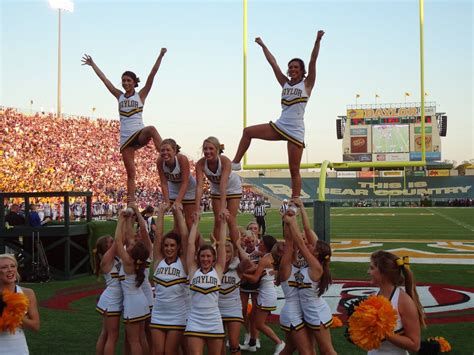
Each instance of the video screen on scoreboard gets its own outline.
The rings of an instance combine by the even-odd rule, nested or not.
[[[388,125],[372,125],[372,153],[396,153],[409,152],[409,125],[397,125],[392,124]]]

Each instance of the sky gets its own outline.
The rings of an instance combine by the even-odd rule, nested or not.
[[[121,88],[121,74],[126,70],[133,70],[144,83],[162,47],[168,49],[145,105],[144,122],[157,128],[163,138],[172,136],[182,147],[182,151],[193,159],[199,158],[202,141],[209,136],[217,136],[225,146],[225,154],[232,158],[236,150],[243,128],[243,9],[241,1],[106,1],[75,0],[74,13],[62,13],[62,112],[77,115],[93,116],[118,119],[118,104],[89,66],[80,66],[83,53],[91,55],[98,66],[117,88]],[[355,95],[359,94],[358,104],[374,104],[376,92],[378,103],[404,103],[406,91],[411,94],[407,101],[420,102],[419,25],[418,0],[385,1],[249,0],[248,7],[247,109],[248,125],[266,123],[279,117],[281,88],[254,37],[260,36],[276,58],[284,73],[290,58],[301,57],[307,63],[319,28],[325,31],[317,64],[317,79],[305,115],[307,149],[301,162],[342,161],[342,141],[336,138],[336,116],[345,114],[347,105],[355,104]],[[442,159],[458,161],[474,159],[473,90],[473,2],[469,0],[455,1],[425,1],[425,82],[426,100],[437,102],[437,112],[446,112],[448,119],[448,135],[442,138]],[[1,46],[0,66],[1,70],[0,105],[31,110],[55,110],[57,97],[58,12],[50,8],[48,1],[0,0]],[[286,142],[253,141],[248,153],[248,163],[283,163],[287,161]]]

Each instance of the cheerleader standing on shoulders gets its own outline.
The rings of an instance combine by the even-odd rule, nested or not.
[[[97,239],[96,245],[94,250],[96,273],[97,277],[102,273],[105,279],[106,287],[102,293],[97,304],[96,309],[103,317],[103,324],[101,332],[96,344],[96,354],[115,354],[115,349],[119,335],[119,330],[120,318],[123,308],[123,295],[120,283],[120,277],[121,261],[116,255],[116,251],[113,238],[107,235]]]
[[[268,317],[269,313],[276,310],[277,295],[275,288],[275,271],[273,267],[273,263],[274,261],[271,252],[276,240],[273,236],[265,235],[258,247],[259,251],[264,254],[260,259],[258,266],[253,274],[245,273],[243,275],[249,282],[254,283],[260,280],[259,291],[256,305],[255,320],[256,329],[262,332],[276,344],[274,354],[279,354],[285,346],[285,343],[281,340],[278,337],[270,327],[265,324],[266,318]],[[255,339],[251,339],[252,344]],[[249,341],[249,347],[251,344]]]
[[[144,87],[137,93],[135,89],[140,81],[136,74],[128,70],[122,74],[122,86],[125,92],[116,88],[94,62],[91,56],[85,54],[82,59],[83,65],[89,65],[105,85],[111,94],[117,99],[119,104],[120,124],[120,150],[126,171],[127,175],[127,200],[128,204],[132,204],[135,200],[135,194],[136,186],[135,179],[136,175],[135,160],[135,151],[147,145],[150,140],[152,140],[158,153],[159,147],[162,139],[155,127],[151,126],[144,127],[142,116],[143,107],[161,63],[163,57],[168,50],[163,47],[148,77]]]
[[[218,235],[218,240],[217,255],[214,248],[209,245],[204,245],[199,248],[196,258],[195,251],[195,242],[199,221],[197,215],[194,215],[193,224],[189,235],[186,262],[189,274],[191,295],[191,306],[184,335],[187,336],[188,350],[188,354],[198,355],[203,354],[203,348],[206,343],[208,355],[215,355],[220,354],[223,346],[223,339],[225,336],[221,315],[219,311],[218,302],[220,286],[226,261],[225,242],[226,227],[225,222],[226,215],[221,216],[220,229]]]
[[[373,253],[371,256],[371,261],[368,273],[369,273],[372,282],[380,288],[379,294],[389,299],[393,307],[397,313],[397,319],[394,334],[387,336],[379,348],[368,352],[369,355],[389,354],[402,355],[408,355],[408,351],[413,352],[417,352],[420,347],[420,339],[421,327],[425,326],[424,313],[416,289],[416,284],[408,263],[408,257],[401,258],[391,253],[382,250]],[[400,285],[405,285],[405,290],[402,289]]]
[[[241,180],[239,176],[231,171],[231,163],[229,159],[222,154],[223,148],[216,137],[208,137],[203,143],[203,149],[204,157],[199,160],[196,164],[196,181],[195,214],[200,214],[200,203],[203,191],[204,175],[208,178],[211,186],[211,194],[214,217],[214,224],[213,235],[216,236],[220,233],[220,224],[226,222],[226,218],[232,240],[238,239],[239,234],[236,218],[242,194]]]
[[[180,153],[180,147],[175,140],[169,138],[162,141],[160,148],[160,156],[157,161],[157,167],[161,183],[163,197],[164,201],[169,207],[171,203],[178,208],[182,210],[185,218],[188,231],[192,226],[192,214],[195,209],[196,179],[191,175],[190,168],[190,164],[188,158],[184,155]]]
[[[179,353],[179,347],[182,340],[188,313],[187,299],[188,285],[187,271],[185,259],[188,236],[186,224],[181,210],[176,205],[172,208],[179,234],[173,231],[163,235],[164,215],[167,205],[162,203],[158,208],[157,235],[153,249],[153,262],[155,270],[153,279],[155,283],[155,299],[152,314],[151,324],[154,354],[161,354],[173,355]]]
[[[144,332],[144,321],[151,316],[147,298],[141,286],[145,279],[145,272],[146,262],[150,255],[152,245],[147,232],[145,238],[135,242],[134,239],[133,227],[134,215],[127,210],[120,212],[116,232],[116,252],[122,261],[123,265],[121,272],[121,283],[124,299],[123,319],[124,319],[127,340],[130,347],[131,354],[142,354],[143,352],[141,337]],[[135,205],[132,205],[136,215],[139,213]],[[127,250],[123,247],[128,241]]]
[[[19,283],[18,264],[14,256],[10,254],[0,254],[0,294],[7,292],[24,294],[28,300],[28,309],[22,320],[20,325],[12,335],[8,330],[4,331],[0,329],[0,354],[5,355],[25,355],[29,354],[29,350],[27,344],[23,329],[29,329],[34,331],[38,331],[40,327],[40,320],[35,293],[32,289],[20,287],[17,283]],[[3,306],[8,309],[8,303]],[[2,312],[4,317],[6,312]]]
[[[286,347],[281,354],[292,354],[294,350],[298,350],[299,354],[304,355],[311,355],[316,354],[312,348],[312,343],[304,323],[303,314],[300,303],[298,286],[300,272],[300,268],[294,264],[297,260],[294,259],[293,240],[289,237],[290,233],[286,231],[284,250],[279,265],[278,274],[281,287],[285,296],[285,302],[280,314],[280,326],[285,332]]]
[[[287,213],[284,218],[285,223],[289,226],[287,230],[293,240],[294,244],[305,259],[307,265],[301,268],[300,272],[297,276],[299,283],[299,289],[298,293],[303,314],[305,325],[312,330],[321,354],[328,355],[334,355],[336,353],[333,347],[329,328],[332,323],[332,314],[329,306],[322,297],[323,293],[327,290],[331,282],[331,276],[329,268],[329,264],[331,253],[330,245],[318,239],[315,246],[311,251],[303,240],[303,239],[297,223],[296,216],[292,213]]]

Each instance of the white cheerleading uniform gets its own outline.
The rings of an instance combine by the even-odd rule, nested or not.
[[[146,262],[146,266],[144,271],[145,277],[145,278],[141,286],[142,289],[147,299],[150,312],[153,306],[154,301],[153,296],[153,292],[152,287],[149,281],[149,273],[150,269],[151,261],[149,258]]]
[[[181,260],[178,256],[175,261],[169,264],[167,263],[165,258],[161,261],[156,268],[153,279],[155,282],[155,296],[150,327],[155,329],[166,330],[185,330],[186,322],[189,308],[187,303],[188,291],[188,279]]]
[[[184,335],[191,336],[200,337],[223,338],[225,335],[221,316],[218,305],[219,291],[221,283],[217,271],[213,267],[205,274],[198,268],[190,281],[191,299],[191,306]]]
[[[378,349],[375,349],[368,352],[368,355],[382,355],[380,354],[389,355],[409,355],[408,351],[398,347],[389,341],[383,341]],[[398,304],[400,293],[400,288],[396,287],[393,292],[390,298],[391,305],[395,310],[397,314],[396,324],[394,330],[394,334],[403,333],[403,327],[398,309]]]
[[[5,332],[0,332],[0,355],[9,355],[13,354],[18,355],[29,355],[29,350],[27,345],[26,338],[24,332],[22,328],[17,328],[13,334],[7,331]],[[20,286],[16,285],[15,288],[15,293],[23,293],[23,292]]]
[[[276,311],[277,295],[274,282],[274,274],[275,272],[273,268],[265,268],[265,274],[261,277],[258,292],[257,303],[256,307],[263,310],[272,312],[271,311]]]
[[[298,276],[302,279],[299,285],[299,293],[300,303],[303,314],[305,325],[314,330],[318,330],[322,327],[329,328],[332,323],[332,314],[329,306],[325,300],[317,295],[318,289],[318,283],[311,280],[308,273],[309,271],[309,267],[304,267],[300,269],[301,275]]]
[[[219,155],[218,158],[217,168],[216,172],[212,172],[208,167],[207,160],[204,160],[204,172],[210,183],[211,187],[211,198],[219,198],[220,194],[220,183],[222,172],[222,165]],[[239,200],[242,196],[242,191],[241,180],[239,176],[235,173],[231,171],[229,177],[227,181],[226,198],[229,199],[238,198]]]
[[[270,122],[270,125],[285,139],[301,147],[305,147],[304,142],[305,131],[304,118],[305,108],[309,98],[309,96],[305,88],[304,79],[292,86],[288,81],[283,86],[281,99],[282,111],[280,118],[275,122]]]
[[[118,100],[120,120],[120,151],[130,145],[144,127],[143,118],[142,119],[143,104],[140,98],[139,93],[135,91],[130,97],[126,97],[124,92],[121,94]]]
[[[234,258],[230,263],[228,271],[224,273],[222,279],[218,304],[222,319],[225,322],[243,322],[242,306],[240,296],[240,278],[237,271],[237,268],[240,262],[239,258]]]
[[[106,289],[102,293],[97,304],[96,309],[100,314],[107,316],[120,316],[122,312],[123,308],[123,295],[120,280],[121,260],[117,257],[115,257],[112,269],[109,273],[104,274],[106,285]]]
[[[125,323],[132,323],[144,320],[150,317],[150,310],[147,298],[141,287],[136,287],[136,274],[127,274],[122,266],[120,273],[120,277],[122,290],[124,298],[123,305],[123,319]]]
[[[168,183],[169,197],[171,201],[175,201],[179,194],[182,182],[182,174],[180,165],[179,160],[175,156],[175,166],[172,171],[163,161],[163,171]],[[193,204],[195,200],[196,180],[190,173],[188,181],[188,186],[182,201],[183,204]]]
[[[280,314],[280,326],[284,331],[288,331],[298,330],[304,327],[303,313],[301,308],[299,296],[299,281],[301,278],[301,274],[299,268],[291,264],[291,273],[289,278],[281,283],[281,287],[285,296],[285,302]]]

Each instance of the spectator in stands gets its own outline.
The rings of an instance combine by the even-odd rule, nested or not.
[[[258,232],[261,236],[265,235],[266,229],[266,222],[265,217],[267,212],[265,206],[261,201],[257,201],[256,204],[254,211],[254,216],[256,219],[258,226]]]
[[[155,221],[153,217],[154,209],[151,205],[149,205],[142,211],[142,215],[146,223],[147,231],[149,235],[151,241],[154,242],[155,237],[156,233],[156,229],[157,229]]]
[[[20,215],[20,207],[18,204],[14,203],[10,208],[10,210],[5,217],[5,222],[12,226],[24,225],[25,224],[25,220],[24,216]]]

